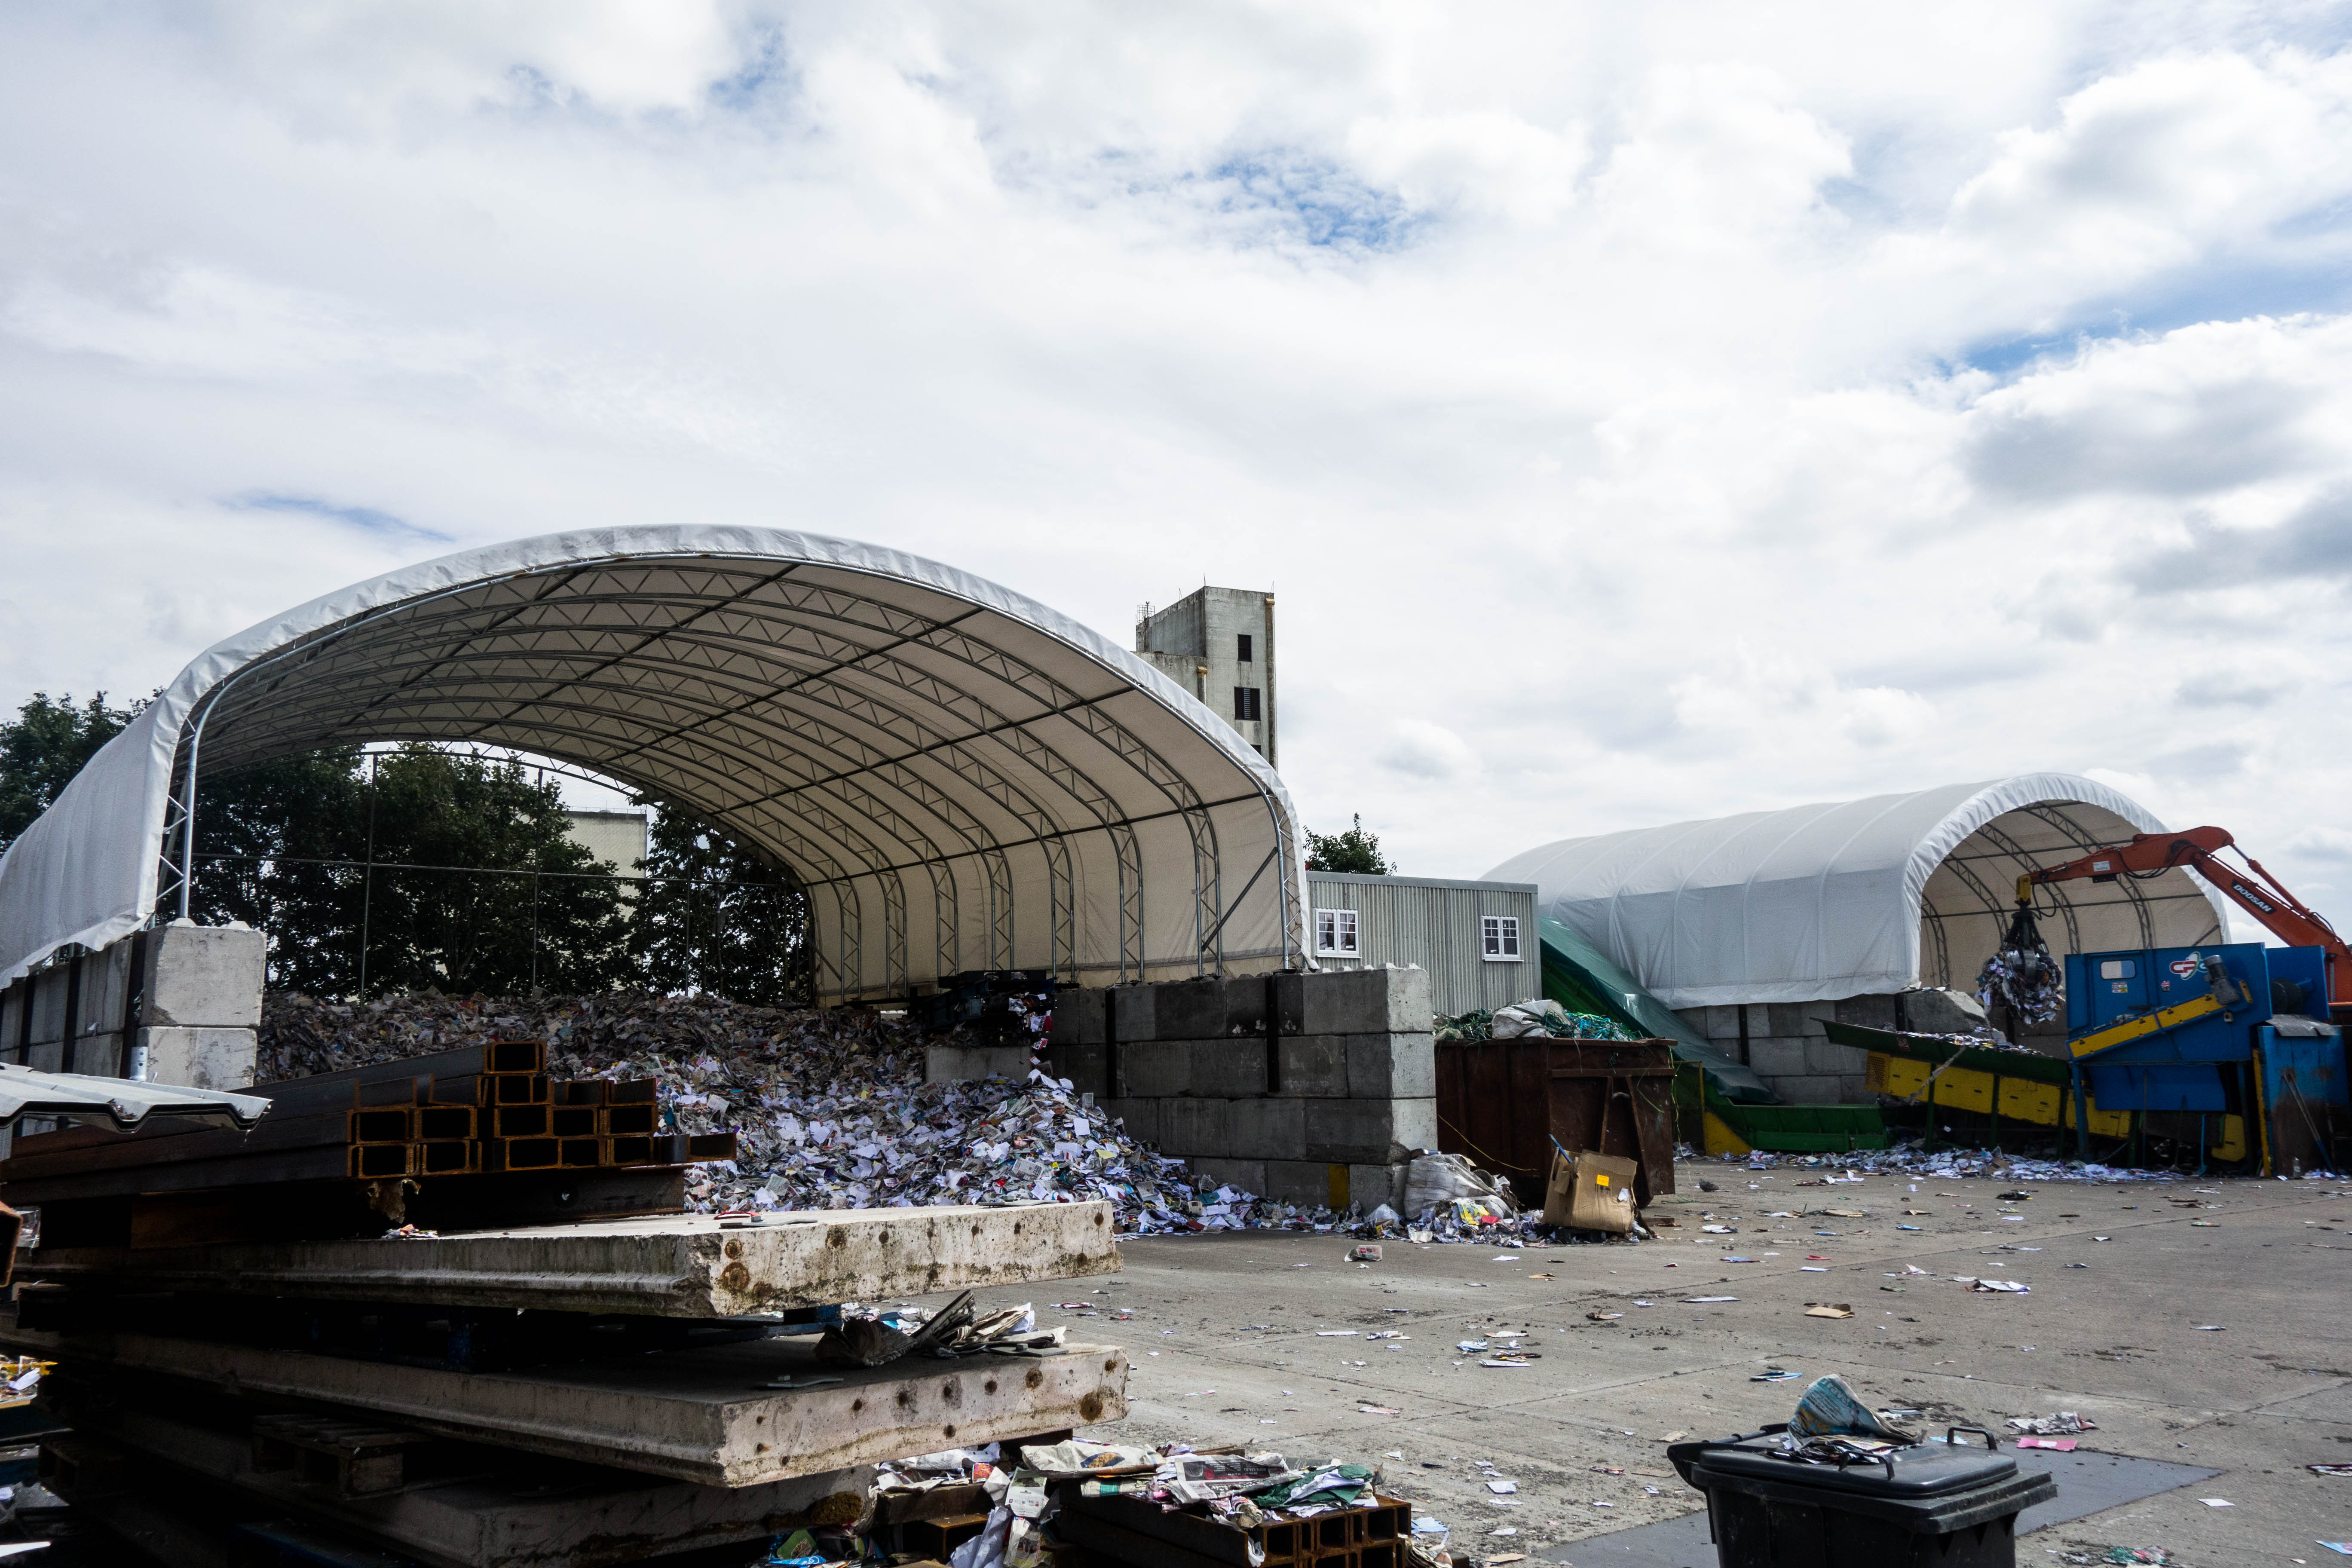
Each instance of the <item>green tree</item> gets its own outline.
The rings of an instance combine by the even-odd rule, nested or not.
[[[0,723],[0,851],[4,849],[54,802],[91,755],[130,722],[143,703],[124,710],[109,707],[102,691],[78,707],[69,694],[58,700],[37,691],[20,708],[15,720]]]
[[[1337,835],[1322,835],[1307,829],[1307,866],[1311,869],[1338,873],[1370,875],[1395,875],[1398,868],[1381,856],[1377,836],[1363,829],[1360,815],[1356,815],[1349,828]]]
[[[808,896],[790,872],[680,805],[639,800],[655,806],[643,887],[632,930],[633,946],[646,980],[658,991],[707,991],[741,1004],[779,1006],[814,1005]]]
[[[206,922],[239,918],[271,932],[271,984],[326,995],[360,994],[364,931],[364,994],[429,989],[456,994],[603,991],[634,980],[626,900],[612,877],[619,869],[569,837],[570,819],[556,784],[534,780],[526,765],[412,743],[367,763],[356,750],[308,753],[202,780],[197,805],[198,876],[191,910]]]

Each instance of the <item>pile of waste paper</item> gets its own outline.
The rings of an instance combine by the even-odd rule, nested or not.
[[[1510,1039],[1529,1036],[1600,1040],[1629,1040],[1640,1037],[1613,1020],[1599,1015],[1571,1012],[1556,1001],[1536,997],[1496,1010],[1475,1010],[1454,1016],[1438,1016],[1433,1024],[1436,1043]]]
[[[1389,1510],[1389,1524],[1401,1530],[1409,1563],[1420,1568],[1446,1568],[1469,1560],[1447,1554],[1444,1527],[1412,1520],[1409,1506],[1381,1496],[1379,1470],[1340,1459],[1309,1461],[1230,1447],[1202,1451],[1183,1444],[1150,1448],[1067,1439],[1052,1445],[950,1449],[878,1466],[864,1514],[854,1525],[778,1539],[766,1563],[797,1568],[892,1552],[934,1551],[950,1531],[967,1537],[941,1557],[961,1568],[1033,1568],[1060,1561],[1102,1561],[1110,1542],[1142,1552],[1157,1542],[1184,1542],[1198,1552],[1213,1550],[1218,1533],[1229,1531],[1231,1561],[1249,1561],[1270,1530],[1366,1508]]]
[[[803,1210],[1108,1199],[1124,1235],[1276,1228],[1397,1235],[1404,1220],[1384,1205],[1370,1216],[1283,1202],[1193,1177],[1183,1161],[1161,1155],[1062,1081],[1033,1069],[1024,1081],[924,1082],[925,1047],[944,1037],[907,1018],[859,1009],[786,1010],[743,1005],[708,996],[618,995],[536,1000],[404,996],[353,1005],[275,993],[268,998],[259,1034],[259,1078],[266,1081],[413,1057],[499,1038],[544,1038],[553,1076],[655,1079],[666,1131],[736,1131],[738,1159],[695,1166],[687,1191],[694,1209]],[[1426,1178],[1413,1240],[1496,1242],[1522,1225],[1490,1178],[1466,1179],[1449,1170]]]

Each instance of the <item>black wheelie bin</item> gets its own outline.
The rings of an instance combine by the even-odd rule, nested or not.
[[[1669,1447],[1668,1456],[1685,1480],[1706,1495],[1720,1568],[2015,1568],[2015,1519],[2023,1510],[2057,1495],[2050,1476],[2021,1473],[1991,1434],[1980,1428],[1953,1427],[1943,1440],[1892,1447],[1829,1437],[1796,1438],[1778,1425],[1754,1434]],[[1983,1447],[1958,1441],[1964,1432],[1983,1438]]]

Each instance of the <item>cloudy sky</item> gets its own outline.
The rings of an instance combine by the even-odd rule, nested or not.
[[[343,583],[454,549],[576,525],[697,521],[781,524],[888,542],[997,578],[1127,640],[1136,608],[1209,582],[1278,592],[1285,773],[1311,826],[1363,816],[1410,872],[1470,876],[1533,844],[1569,835],[2051,768],[2097,775],[2179,825],[2220,822],[2320,906],[2352,919],[2352,825],[2343,789],[2352,520],[2352,15],[2340,5],[1654,5],[1202,3],[1190,5],[612,3],[121,4],[0,10],[0,704],[37,690],[144,692],[215,637]]]

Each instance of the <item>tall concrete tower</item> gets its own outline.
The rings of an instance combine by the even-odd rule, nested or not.
[[[1272,593],[1206,586],[1156,612],[1148,602],[1139,611],[1135,648],[1140,655],[1229,722],[1270,764],[1277,766],[1275,659],[1275,602]]]

